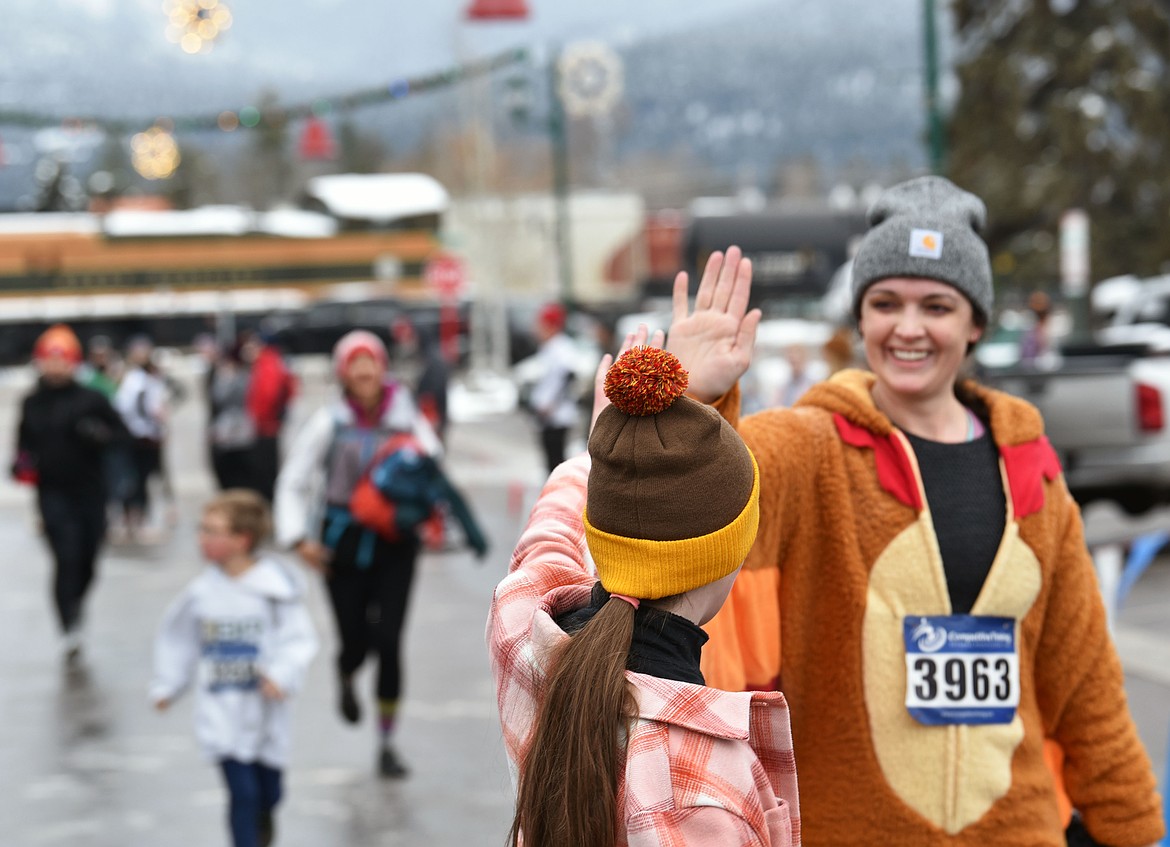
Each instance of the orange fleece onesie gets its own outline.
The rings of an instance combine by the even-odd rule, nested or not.
[[[951,614],[944,572],[919,470],[908,442],[871,400],[872,374],[846,370],[810,390],[794,409],[767,411],[739,420],[737,387],[716,404],[758,457],[761,490],[759,535],[727,603],[707,628],[711,638],[703,653],[703,669],[708,685],[730,690],[781,688],[789,702],[800,777],[804,843],[809,847],[846,845],[1064,847],[1064,822],[1043,750],[1048,737],[1065,751],[1063,774],[1069,795],[1095,839],[1112,847],[1139,847],[1161,839],[1163,828],[1155,777],[1127,710],[1121,666],[1106,627],[1105,613],[1077,506],[1070,495],[1036,409],[1020,399],[971,384],[988,409],[1008,504],[1007,522],[993,565],[971,614],[1014,618],[1020,670],[1019,704],[1013,721],[1001,724],[928,726],[916,722],[906,709],[906,656],[902,628],[906,616]]]

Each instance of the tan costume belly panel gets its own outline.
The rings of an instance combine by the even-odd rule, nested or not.
[[[942,565],[928,510],[922,510],[918,521],[899,534],[879,557],[871,571],[863,627],[863,677],[873,745],[886,781],[904,802],[936,826],[951,834],[978,820],[1010,788],[1012,756],[1025,733],[1018,714],[1010,724],[923,726],[910,717],[905,705],[906,678],[903,618],[909,615],[946,615],[952,613]],[[971,614],[1024,618],[1041,588],[1041,566],[1030,548],[1019,539],[1017,523],[1009,519],[995,561]]]

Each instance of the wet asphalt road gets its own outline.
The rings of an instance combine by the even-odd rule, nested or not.
[[[195,395],[178,409],[168,456],[177,496],[175,522],[159,543],[137,546],[112,544],[106,549],[90,600],[84,662],[72,671],[63,664],[48,592],[48,553],[37,535],[30,491],[0,482],[0,622],[0,844],[8,846],[154,847],[158,845],[218,845],[227,843],[219,772],[201,759],[193,739],[189,698],[160,716],[146,702],[153,633],[165,606],[200,567],[194,536],[200,505],[212,488],[199,439],[203,410]],[[411,771],[410,779],[389,782],[375,776],[375,727],[368,707],[361,727],[345,726],[336,715],[332,656],[336,643],[322,586],[314,581],[309,604],[324,646],[295,705],[292,761],[286,773],[286,799],[278,814],[278,843],[287,847],[379,845],[501,845],[510,822],[511,788],[500,737],[483,635],[490,592],[503,573],[520,524],[520,510],[542,480],[541,460],[526,422],[516,416],[490,416],[485,420],[455,424],[449,435],[449,468],[469,495],[493,545],[487,561],[478,562],[467,551],[423,555],[407,624],[405,700],[399,723],[398,746]],[[10,444],[24,378],[10,373],[0,387],[0,443]],[[320,396],[322,362],[299,363],[311,397]],[[371,704],[373,678],[367,665],[360,682]],[[302,417],[311,403],[301,402],[295,416]]]
[[[90,602],[85,660],[73,670],[63,664],[48,592],[48,555],[36,532],[30,493],[5,481],[0,484],[0,620],[0,845],[130,847],[226,845],[223,792],[216,769],[201,760],[192,735],[189,699],[159,716],[146,703],[152,635],[164,608],[199,567],[194,534],[201,502],[212,489],[201,446],[202,406],[195,393],[177,410],[168,458],[177,495],[174,524],[157,544],[109,546]],[[408,780],[386,782],[375,775],[375,729],[368,713],[361,727],[344,726],[336,715],[332,657],[336,644],[321,585],[314,583],[309,603],[324,646],[295,705],[293,752],[278,820],[278,843],[286,847],[409,845],[501,845],[510,820],[511,792],[482,638],[490,592],[503,573],[524,513],[544,476],[529,423],[516,413],[478,414],[468,409],[449,431],[449,471],[468,493],[493,545],[487,561],[479,564],[466,551],[423,555],[407,625],[405,698],[398,734],[400,752],[412,770]],[[1126,669],[1131,707],[1160,779],[1164,777],[1170,704],[1170,559],[1159,559],[1141,579],[1118,616],[1116,635]],[[27,383],[26,373],[0,373],[0,444],[11,444],[19,397]],[[324,361],[298,362],[308,391],[294,414],[293,426],[322,394]],[[1087,514],[1090,537],[1116,534],[1130,526],[1108,507],[1096,507]],[[1170,516],[1145,518],[1141,527],[1170,526]],[[367,671],[360,682],[368,695],[374,681]]]

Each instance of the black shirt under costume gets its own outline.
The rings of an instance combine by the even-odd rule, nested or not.
[[[905,432],[917,459],[940,550],[953,614],[969,614],[989,573],[1005,529],[1007,504],[1000,470],[998,450],[987,429],[982,435],[970,441],[959,443],[940,443]]]

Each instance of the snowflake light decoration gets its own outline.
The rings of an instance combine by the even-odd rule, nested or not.
[[[559,59],[560,94],[566,110],[571,116],[580,117],[604,115],[614,107],[622,95],[624,84],[623,66],[620,57],[609,47],[599,42],[583,41],[567,45]]]
[[[218,0],[164,0],[163,9],[170,20],[165,34],[170,42],[179,44],[184,51],[190,54],[210,52],[216,39],[232,25],[232,15],[226,4]]]
[[[156,124],[145,131],[134,135],[131,140],[131,162],[136,171],[144,177],[151,180],[165,179],[174,174],[181,160],[179,149],[174,138],[166,129]]]

